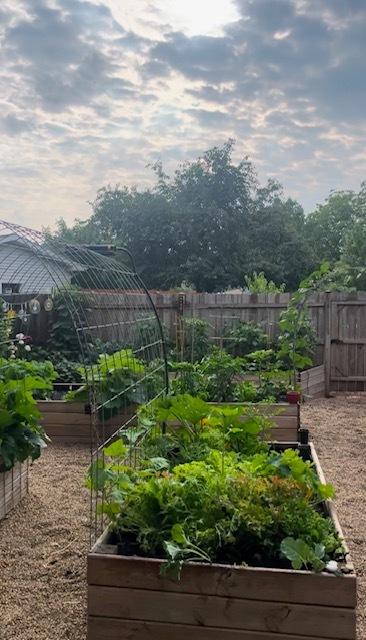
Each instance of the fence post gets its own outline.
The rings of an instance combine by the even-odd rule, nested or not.
[[[324,362],[325,384],[325,397],[330,397],[331,369],[331,293],[328,291],[326,291],[324,301]]]

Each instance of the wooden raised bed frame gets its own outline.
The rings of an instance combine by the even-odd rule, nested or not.
[[[125,422],[132,418],[136,409],[136,405],[132,405],[119,414],[103,422],[98,421],[96,427],[98,432],[92,439],[91,434],[91,416],[87,405],[83,403],[71,402],[67,402],[63,400],[37,401],[38,408],[42,415],[41,423],[52,442],[75,443],[91,444],[92,441],[104,442],[113,435],[118,428]]]
[[[282,403],[269,404],[253,403],[208,403],[214,406],[225,406],[238,407],[236,406],[252,407],[260,413],[262,407],[264,414],[269,417],[273,422],[270,439],[279,442],[296,442],[299,440],[300,416],[300,405],[288,404],[290,403]]]
[[[86,411],[86,405],[82,403],[66,402],[62,400],[52,400],[50,401],[38,401],[38,407],[42,415],[41,423],[52,442],[77,443],[91,444],[91,416]],[[300,426],[300,406],[286,403],[279,403],[271,405],[257,403],[252,406],[259,410],[262,406],[274,423],[271,434],[271,439],[280,442],[298,442],[298,430]],[[133,416],[136,409],[135,404],[123,411],[123,415],[117,416],[98,424],[99,441],[103,441],[112,436],[116,429]],[[225,406],[251,406],[247,403],[221,403]],[[216,403],[209,403],[213,405],[220,406]]]
[[[159,575],[161,560],[116,555],[116,546],[109,545],[106,532],[88,554],[88,640],[221,640],[356,640],[356,579],[352,564],[348,564],[349,575],[338,577],[325,573],[318,574],[304,571],[190,563],[183,567],[181,581],[176,582]],[[308,445],[321,481],[324,479],[313,445]],[[324,506],[341,533],[332,503],[328,500]]]
[[[325,366],[323,364],[304,371],[298,374],[298,382],[301,388],[303,399],[304,400],[315,398],[324,397],[325,395]]]
[[[27,459],[24,463],[16,462],[14,466],[9,470],[5,471],[0,471],[0,521],[7,516],[8,513],[28,494],[29,486],[29,462]]]

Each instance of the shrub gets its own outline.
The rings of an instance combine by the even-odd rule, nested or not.
[[[240,322],[234,327],[226,327],[223,334],[225,348],[231,355],[241,357],[258,350],[265,349],[268,345],[268,340],[267,336],[259,326],[250,322]]]

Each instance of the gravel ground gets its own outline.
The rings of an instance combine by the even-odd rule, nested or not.
[[[366,511],[365,506],[366,484],[366,394],[344,395],[338,394],[336,398],[316,400],[302,407],[302,423],[309,429],[327,481],[333,484],[336,490],[335,502],[339,519],[358,577],[358,613],[357,618],[358,640],[366,640]]]
[[[0,525],[0,640],[84,640],[86,631],[85,611],[86,593],[86,556],[89,545],[89,493],[84,487],[84,477],[90,458],[89,448],[81,445],[63,446],[55,444],[47,448],[41,458],[34,463],[31,469],[30,493]]]
[[[88,529],[89,507],[88,493],[82,484],[89,459],[89,450],[85,447],[52,445],[32,467],[30,495],[0,525],[0,640],[85,640],[86,561],[89,539]],[[366,395],[349,395],[327,400],[317,400],[302,407],[303,424],[309,427],[327,480],[335,485],[337,492],[336,504],[339,517],[359,578],[358,640],[366,640],[366,511],[364,504],[366,485]]]

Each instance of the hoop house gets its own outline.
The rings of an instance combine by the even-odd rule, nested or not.
[[[120,430],[134,423],[139,404],[148,403],[167,391],[168,383],[166,356],[161,324],[149,293],[136,272],[132,257],[125,249],[107,246],[79,246],[61,243],[46,234],[2,221],[0,225],[0,270],[2,319],[11,322],[11,333],[2,343],[4,350],[16,335],[23,334],[31,337],[31,348],[36,354],[38,346],[53,350],[52,340],[57,334],[57,347],[66,357],[80,361],[80,382],[67,396],[67,401],[77,403],[89,417],[92,461],[103,470],[103,447],[115,438]],[[92,495],[92,540],[102,531],[104,526],[98,505],[103,496],[99,493]],[[14,355],[29,360],[33,351],[22,352]]]

